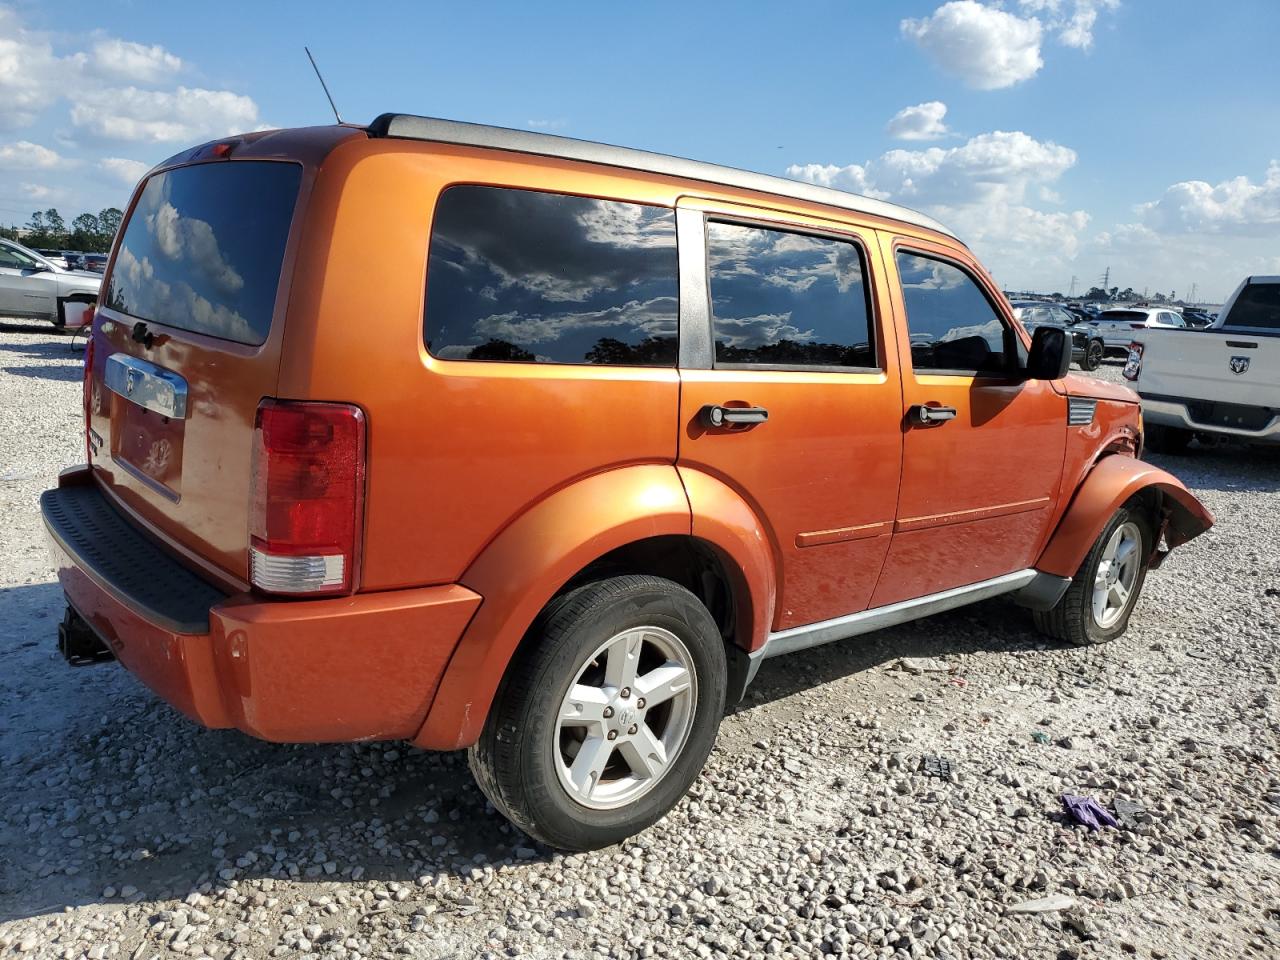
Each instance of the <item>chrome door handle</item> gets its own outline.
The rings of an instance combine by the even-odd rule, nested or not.
[[[916,424],[926,424],[941,423],[955,419],[957,415],[957,408],[946,406],[933,406],[926,404],[915,404],[908,409],[908,422]]]
[[[715,428],[730,425],[756,424],[766,422],[769,415],[767,409],[760,407],[731,407],[714,404],[707,404],[699,412],[699,419],[705,427]]]

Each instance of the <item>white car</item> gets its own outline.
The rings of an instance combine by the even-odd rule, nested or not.
[[[101,274],[63,268],[38,253],[12,241],[0,238],[0,317],[50,320],[57,328],[81,326],[85,306],[97,302],[102,279]]]
[[[1169,308],[1135,307],[1110,309],[1102,311],[1094,325],[1096,332],[1101,335],[1108,350],[1127,350],[1137,331],[1162,328],[1187,330],[1187,325],[1179,313]]]
[[[1245,279],[1208,329],[1191,332],[1163,331],[1155,336],[1135,332],[1123,376],[1133,382],[1142,400],[1146,447],[1159,453],[1179,453],[1197,436],[1203,442],[1228,437],[1254,443],[1280,443],[1280,276],[1254,276]]]

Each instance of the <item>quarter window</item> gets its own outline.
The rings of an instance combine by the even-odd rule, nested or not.
[[[678,269],[674,215],[671,209],[565,195],[485,186],[455,186],[442,193],[435,214],[428,264],[425,324],[426,345],[433,356],[446,359],[674,367],[677,355]]]
[[[860,248],[851,242],[751,226],[712,222],[707,227],[708,262],[716,361],[718,365],[819,366],[863,368],[877,367],[868,301],[865,263]]]
[[[899,251],[896,260],[902,285],[914,369],[961,374],[1003,372],[1008,369],[1008,357],[1013,355],[1012,333],[977,283],[961,269],[945,261],[905,251]]]

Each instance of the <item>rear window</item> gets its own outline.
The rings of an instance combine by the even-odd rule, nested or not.
[[[463,185],[449,188],[441,195],[435,213],[428,263],[425,322],[426,344],[432,355],[441,359],[639,366],[675,366],[677,354],[678,268],[674,212],[667,208],[577,196],[495,187]]]
[[[1255,283],[1244,286],[1223,322],[1224,326],[1280,330],[1280,284],[1270,283]]]
[[[260,345],[269,333],[282,264],[301,177],[301,167],[294,163],[262,161],[234,161],[194,165],[157,174],[149,179],[125,229],[108,286],[105,305],[133,317],[248,345]]]
[[[1145,322],[1148,318],[1148,314],[1144,311],[1107,310],[1101,313],[1099,319],[1105,321],[1140,322]]]

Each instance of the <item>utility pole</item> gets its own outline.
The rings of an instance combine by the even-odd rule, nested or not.
[[[1110,286],[1109,281],[1110,269],[1108,265],[1101,280],[1103,293],[1109,292]]]
[[[1077,282],[1078,282],[1078,277],[1073,274],[1071,278],[1068,294],[1068,299],[1074,298],[1074,294]]]

